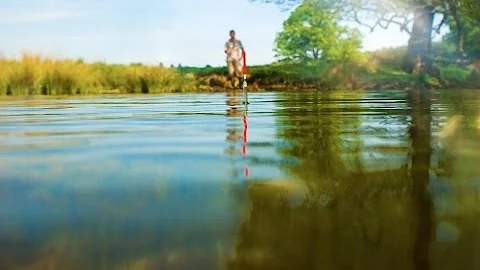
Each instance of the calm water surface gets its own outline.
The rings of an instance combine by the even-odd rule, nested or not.
[[[163,95],[49,99],[0,100],[0,269],[146,269],[460,269],[480,269],[480,91],[450,91],[418,94],[401,91],[372,91],[368,92],[302,93],[250,93],[248,112],[243,108],[241,93]]]

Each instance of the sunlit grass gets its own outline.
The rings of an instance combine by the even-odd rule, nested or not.
[[[182,74],[175,69],[157,66],[133,65],[117,65],[100,62],[92,63],[86,63],[81,60],[63,59],[56,59],[33,54],[23,54],[19,60],[5,59],[0,59],[0,95],[70,95],[74,94],[79,95],[109,93],[162,93],[195,91],[197,87],[195,79],[191,74]]]

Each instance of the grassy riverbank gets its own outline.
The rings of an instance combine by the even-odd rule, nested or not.
[[[140,64],[121,65],[98,62],[94,63],[86,63],[80,60],[43,58],[37,55],[24,55],[20,60],[0,59],[0,95],[73,95],[123,93],[135,93],[156,94],[154,93],[223,91],[232,87],[227,75],[226,67],[177,67],[147,66]],[[249,67],[248,72],[249,91],[274,90],[327,89],[397,89],[406,88],[419,79],[418,75],[409,74],[397,68],[403,55],[403,48],[395,48],[365,54],[367,60],[362,63],[316,62],[305,63],[279,62],[268,65]],[[480,88],[480,77],[469,65],[454,64],[438,65],[438,77],[421,77],[432,88]]]
[[[5,95],[62,95],[120,93],[151,93],[174,92],[184,92],[196,89],[196,81],[193,75],[182,74],[174,68],[168,68],[156,66],[146,66],[139,64],[124,65],[106,64],[101,62],[91,63],[86,63],[80,60],[43,58],[37,55],[23,55],[21,59],[17,60],[0,59],[0,94]]]
[[[279,62],[261,66],[253,66],[248,68],[248,74],[249,90],[271,89],[276,90],[323,89],[331,90],[338,89],[400,89],[409,88],[421,82],[426,86],[432,88],[459,88],[480,89],[480,67],[478,61],[476,68],[474,61],[460,61],[451,56],[451,51],[437,45],[436,76],[410,74],[400,69],[406,47],[392,48],[365,53],[363,62],[330,62],[312,61],[308,63]],[[217,88],[224,89],[230,85],[228,81],[226,67],[207,67],[202,68],[186,67],[178,68],[184,74],[194,74],[199,82],[201,89],[209,90]]]

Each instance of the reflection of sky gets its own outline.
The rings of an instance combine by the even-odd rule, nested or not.
[[[23,110],[20,106],[13,111],[2,111],[0,155],[0,175],[1,195],[0,220],[9,220],[1,225],[3,240],[16,231],[31,239],[50,235],[56,231],[74,230],[80,233],[106,225],[120,228],[111,237],[128,241],[129,237],[149,237],[156,241],[155,247],[171,248],[179,245],[184,248],[196,245],[207,245],[211,253],[220,238],[226,247],[234,234],[238,218],[232,207],[239,202],[231,196],[232,180],[223,154],[226,133],[225,104],[218,102],[218,97],[192,96],[187,103],[183,97],[172,104],[172,97],[155,98],[156,102],[141,105],[129,106],[128,101],[142,102],[142,99],[124,100],[125,104],[105,104],[97,99],[93,105],[87,101],[58,101],[72,104],[73,108],[50,110],[40,108]],[[108,235],[99,235],[97,241],[104,241]],[[263,177],[268,178],[269,170],[263,170]],[[35,123],[23,122],[37,118]],[[178,242],[179,235],[187,238]],[[109,245],[110,250],[116,249],[115,245]],[[197,101],[207,102],[207,106]],[[271,172],[276,170],[267,167]]]
[[[225,118],[226,106],[217,95],[200,95],[184,96],[168,96],[151,99],[121,99],[111,102],[107,99],[46,101],[34,108],[21,107],[21,101],[11,105],[15,109],[3,111],[0,132],[4,134],[0,153],[1,183],[6,191],[0,213],[2,217],[15,217],[20,220],[42,220],[47,223],[57,220],[89,220],[104,215],[108,218],[112,218],[123,209],[130,209],[132,205],[141,205],[134,213],[135,219],[152,218],[164,228],[182,221],[190,228],[205,222],[213,224],[231,224],[233,218],[230,207],[235,203],[228,192],[232,184],[239,184],[241,180],[231,178],[229,160],[225,158],[226,137],[229,120]],[[275,107],[274,103],[265,103],[262,109],[249,114],[249,142],[253,145],[248,148],[249,166],[252,178],[265,180],[286,178],[277,165],[279,158],[275,152],[273,116],[267,112]],[[259,96],[251,99],[259,105],[265,97]],[[243,166],[243,157],[239,155],[236,165]],[[242,117],[237,120],[242,127]],[[62,107],[55,103],[68,104]]]
[[[4,114],[2,132],[8,134],[4,139],[2,155],[7,156],[8,169],[4,171],[4,175],[9,173],[18,177],[41,179],[45,180],[69,178],[73,175],[83,180],[75,186],[99,185],[114,185],[154,181],[160,177],[172,184],[183,182],[223,182],[229,179],[228,165],[223,155],[228,122],[224,115],[227,106],[215,97],[204,95],[189,96],[189,102],[184,102],[184,98],[167,96],[156,101],[136,99],[137,104],[130,107],[118,102],[106,103],[108,100],[95,100],[95,104],[79,101],[66,101],[72,108],[58,109],[48,115],[44,115],[51,104],[23,111],[17,107],[14,117],[12,112]],[[249,116],[249,143],[254,145],[248,148],[249,157],[264,160],[267,165],[260,163],[250,165],[252,169],[259,167],[254,177],[264,178],[281,177],[280,171],[273,166],[277,160],[274,145],[270,143],[275,135],[273,128],[275,124],[272,115],[264,113],[275,107],[274,103],[267,103],[262,109]],[[20,123],[33,118],[38,119],[36,123]],[[238,117],[238,123],[242,125],[242,119]],[[25,117],[26,111],[30,115]]]

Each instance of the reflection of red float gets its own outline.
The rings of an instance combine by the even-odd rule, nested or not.
[[[248,124],[246,112],[243,117],[244,128],[243,135],[243,140],[242,153],[245,159],[245,164],[246,162],[247,148],[247,136]],[[246,164],[245,165],[245,176],[248,180],[249,172],[248,165]]]
[[[244,78],[243,88],[245,100],[244,101],[245,106],[245,110],[243,118],[244,127],[243,138],[243,142],[242,153],[244,157],[245,161],[245,178],[248,179],[249,175],[249,169],[247,163],[247,132],[248,128],[247,113],[247,103],[248,105],[247,91],[246,86],[247,88],[246,77],[247,71],[246,56],[246,52],[242,50],[243,66],[243,80]]]

